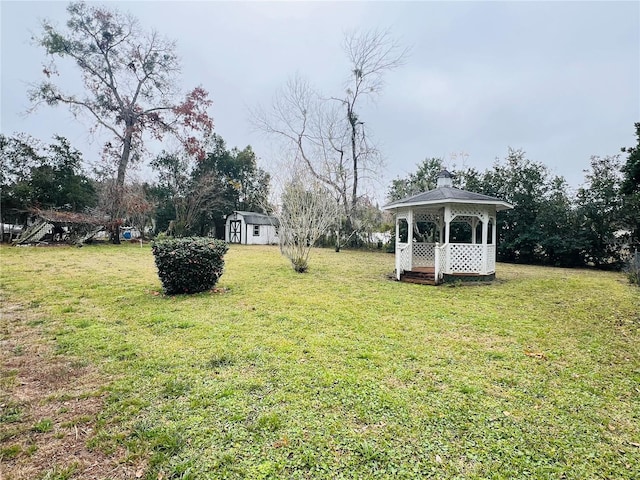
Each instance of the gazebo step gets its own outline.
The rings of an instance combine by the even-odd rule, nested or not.
[[[404,276],[416,278],[435,278],[435,272],[431,271],[417,271],[413,270],[415,271],[405,271],[401,274]]]
[[[429,271],[421,270],[417,271],[415,270],[413,271],[406,271],[400,275],[400,280],[409,283],[415,283],[422,284],[435,285],[435,275],[433,271]]]
[[[402,276],[401,277],[401,282],[417,284],[428,285],[436,285],[436,284],[435,280],[424,279],[418,278],[409,278]]]

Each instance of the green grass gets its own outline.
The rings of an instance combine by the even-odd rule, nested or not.
[[[163,297],[149,248],[124,245],[50,249],[2,247],[1,287],[4,302],[19,303],[38,315],[29,326],[56,340],[56,354],[73,356],[97,366],[109,379],[108,400],[89,446],[109,453],[126,450],[130,460],[148,458],[147,478],[332,478],[640,478],[640,293],[621,274],[498,264],[497,281],[490,285],[429,287],[388,281],[385,275],[393,270],[393,256],[383,253],[314,251],[308,274],[295,274],[275,247],[231,247],[217,293]]]
[[[51,419],[40,419],[32,428],[33,432],[44,433],[51,431],[53,427],[53,423]]]

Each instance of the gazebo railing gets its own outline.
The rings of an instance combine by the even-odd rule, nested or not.
[[[481,244],[458,244],[448,244],[449,252],[447,270],[449,272],[477,274],[483,274],[483,263],[485,246]]]
[[[496,244],[491,244],[487,246],[487,251],[485,257],[487,262],[486,271],[487,274],[495,273],[496,267]]]
[[[443,244],[433,243],[411,242],[413,243],[398,243],[397,248],[399,253],[396,257],[396,273],[399,280],[401,273],[417,268],[433,268],[437,284],[441,282],[444,274],[472,274],[485,275],[494,273],[496,264],[495,259],[496,245],[491,245],[460,243],[447,243]]]
[[[412,246],[413,250],[412,267],[434,267],[435,263],[435,251],[436,245],[435,243],[415,242]]]
[[[412,260],[412,251],[411,244],[407,243],[397,243],[396,248],[400,254],[396,254],[396,275],[398,280],[400,279],[400,275],[405,271],[411,270]]]

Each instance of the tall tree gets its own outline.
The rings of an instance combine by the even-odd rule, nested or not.
[[[634,124],[636,137],[637,141],[637,145],[630,147],[622,147],[622,152],[627,153],[628,157],[622,170],[624,177],[621,187],[622,194],[628,194],[636,192],[640,190],[640,121]]]
[[[209,177],[217,179],[217,189],[214,196],[210,196],[204,204],[198,219],[199,228],[201,232],[208,232],[214,229],[217,237],[224,238],[224,232],[225,216],[235,210],[242,210],[267,213],[270,178],[269,174],[257,166],[257,158],[252,148],[248,146],[241,150],[236,147],[229,150],[223,138],[214,134],[205,158],[196,165],[192,173],[193,181],[198,182],[204,178]]]
[[[616,233],[623,224],[621,220],[623,204],[620,189],[622,181],[620,155],[602,157],[596,156],[591,156],[590,167],[585,176],[586,184],[578,190],[577,199],[581,236],[586,245],[585,255],[588,262],[599,268],[620,266],[620,248]]]
[[[96,194],[93,182],[82,172],[82,156],[81,152],[72,147],[67,139],[58,135],[54,136],[55,142],[48,145],[45,150],[46,158],[42,165],[31,171],[31,187],[36,202],[45,208],[57,208],[77,212],[96,204]]]
[[[170,232],[176,236],[183,236],[197,234],[197,219],[200,212],[207,200],[221,190],[219,180],[210,174],[200,176],[196,179],[193,178],[194,165],[193,158],[183,153],[174,153],[164,152],[151,162],[151,165],[158,174],[159,178],[159,187],[169,193],[168,197],[173,207],[174,217],[170,226]]]
[[[578,220],[573,198],[569,197],[567,181],[562,177],[554,177],[548,184],[549,188],[546,196],[541,204],[536,220],[539,226],[540,237],[539,242],[539,247],[536,251],[537,261],[547,265],[569,267],[584,266],[584,253],[587,247],[580,232],[580,224]]]
[[[21,135],[10,137],[0,134],[0,209],[2,224],[6,223],[17,224],[26,222],[30,200],[32,196],[29,185],[31,178],[31,171],[43,164],[42,144],[31,136]]]
[[[623,179],[621,186],[621,191],[623,203],[623,220],[625,224],[631,231],[631,237],[633,242],[640,246],[640,122],[635,123],[635,131],[637,142],[637,146],[622,148],[622,152],[629,154],[626,161],[622,167]]]
[[[207,235],[213,231],[219,238],[224,235],[224,217],[235,210],[246,210],[264,212],[269,191],[270,176],[257,166],[257,158],[250,145],[242,150],[236,148],[228,149],[224,140],[221,136],[215,134],[210,137],[205,158],[197,161],[194,157],[183,153],[164,153],[152,161],[152,166],[159,175],[159,185],[153,190],[160,200],[164,197],[165,206],[160,202],[160,212],[166,214],[166,200],[171,199],[174,215],[174,227],[178,235],[188,234]]]
[[[112,137],[104,146],[104,155],[114,161],[116,173],[112,217],[124,216],[122,197],[126,173],[131,161],[140,159],[145,152],[144,142],[149,136],[160,141],[166,133],[180,140],[189,154],[204,156],[204,151],[197,135],[212,131],[213,123],[206,109],[212,104],[205,89],[197,87],[180,99],[177,92],[179,65],[174,42],[165,40],[156,31],[144,32],[135,18],[101,6],[89,6],[82,2],[73,2],[67,8],[69,16],[65,29],[60,29],[47,20],[42,23],[42,34],[34,39],[51,56],[51,61],[43,67],[44,80],[32,86],[30,96],[35,107],[42,103],[53,106],[60,104],[67,105],[75,116],[87,116],[93,124],[92,131],[104,130]],[[80,70],[84,90],[78,93],[66,92],[52,81],[58,73],[55,61],[56,57],[71,59]],[[117,229],[112,238],[117,244],[119,237]]]
[[[443,159],[433,157],[431,158],[427,157],[418,167],[416,171],[411,173],[406,178],[397,178],[393,180],[387,195],[389,201],[394,201],[436,188],[438,174],[442,171],[444,163]]]
[[[550,188],[548,170],[542,163],[530,160],[526,156],[525,151],[509,148],[507,156],[504,161],[495,163],[492,170],[487,171],[484,176],[484,191],[480,192],[503,199],[514,205],[515,208],[502,213],[498,219],[499,234],[498,254],[499,258],[505,261],[524,263],[538,263],[538,247],[542,236],[542,232],[538,216],[545,203]]]
[[[353,227],[353,219],[362,196],[363,181],[374,172],[380,161],[380,155],[371,138],[361,114],[363,104],[381,94],[384,76],[404,63],[407,53],[387,31],[374,31],[345,35],[343,47],[349,63],[349,74],[346,79],[344,94],[335,96],[326,96],[311,87],[307,81],[299,77],[293,79],[277,94],[270,112],[258,111],[254,116],[258,127],[267,133],[283,139],[293,153],[293,157],[303,164],[314,178],[329,189],[340,206],[341,216],[335,223],[339,226],[344,223],[348,235]],[[340,235],[337,236],[339,250]]]
[[[0,134],[0,196],[2,207],[2,220],[10,223],[25,222],[30,210],[37,208],[65,210],[77,212],[96,205],[97,199],[94,183],[82,172],[82,154],[72,147],[66,137],[54,136],[54,142],[47,145],[29,137],[21,136],[7,137]]]

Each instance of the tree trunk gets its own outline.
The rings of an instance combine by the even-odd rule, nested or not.
[[[131,151],[133,128],[133,121],[128,119],[123,144],[123,148],[118,167],[114,196],[112,219],[114,223],[114,227],[112,230],[112,235],[111,242],[114,244],[120,244],[120,220],[122,213],[122,197],[124,189],[125,177]]]
[[[350,112],[351,132],[351,147],[352,151],[353,173],[353,180],[351,200],[351,207],[350,209],[352,213],[355,209],[357,201],[358,177],[358,154],[356,142],[357,140],[357,119],[352,112]]]
[[[119,224],[115,224],[111,231],[111,243],[117,245],[121,244],[120,237],[119,239],[120,233],[120,229]]]

